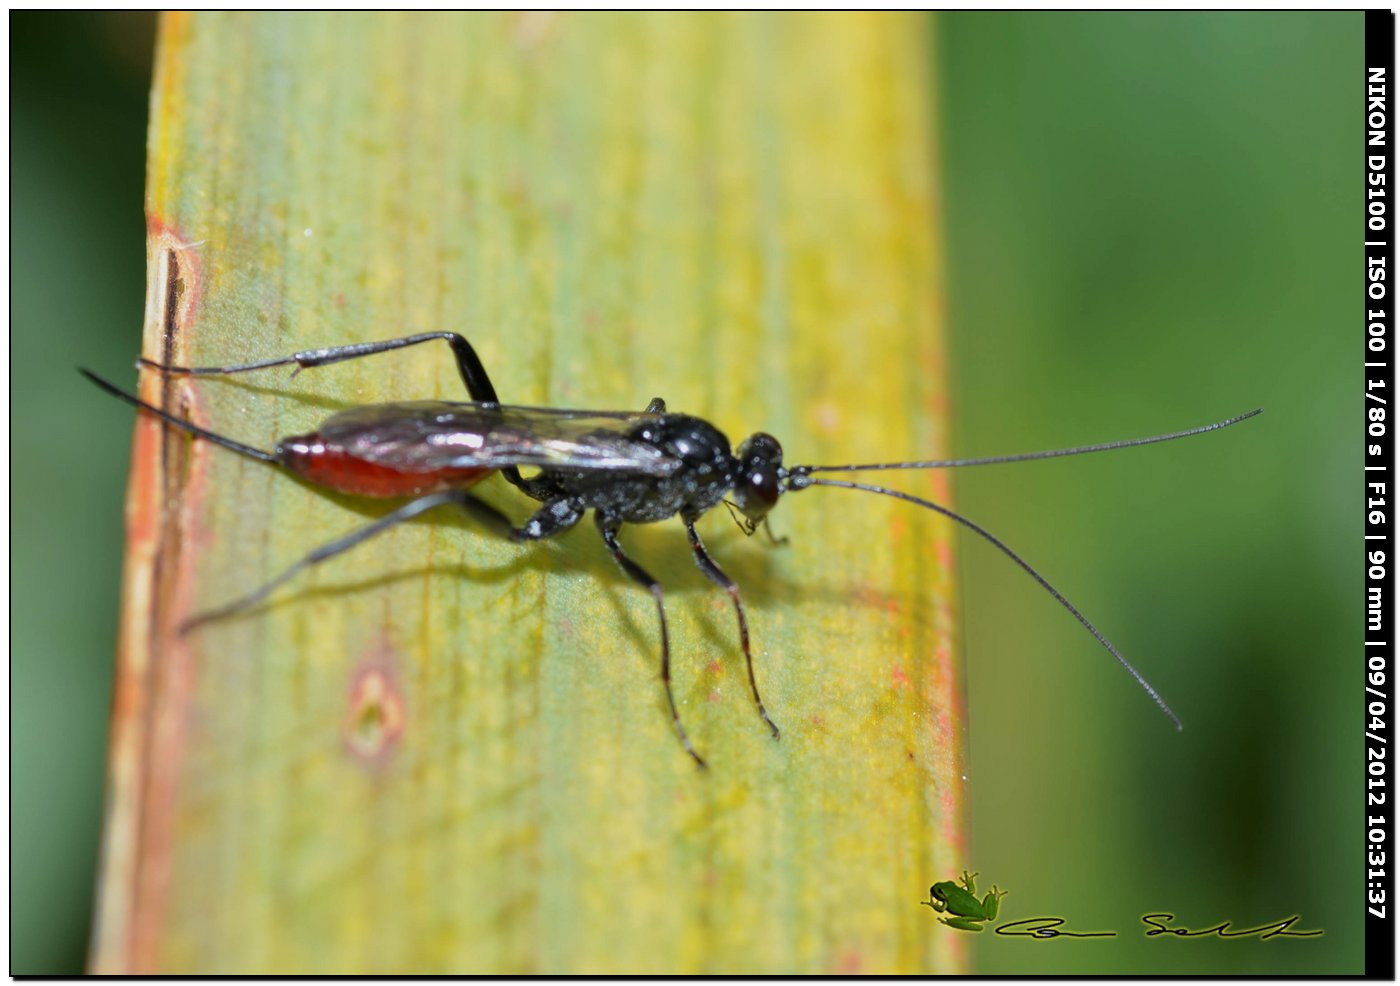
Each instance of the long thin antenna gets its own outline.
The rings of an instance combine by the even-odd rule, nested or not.
[[[274,462],[278,461],[275,455],[237,442],[202,428],[152,405],[125,391],[88,370],[79,367],[79,372],[105,391],[130,404],[154,414],[166,422],[196,436],[241,454],[261,461]]]
[[[902,469],[948,468],[1008,463],[1098,452],[1175,440],[1225,428],[1260,414],[1263,408],[1258,408],[1243,414],[1215,423],[1183,431],[1149,437],[1061,449],[981,458],[887,463],[805,466],[794,467],[793,471],[804,473],[835,471],[864,471]]]
[[[1182,723],[1162,697],[1089,620],[1025,560],[1001,540],[978,524],[948,508],[916,496],[876,485],[847,481],[810,478],[803,471],[790,475],[790,489],[799,490],[811,485],[855,489],[888,496],[927,508],[948,517],[978,534],[999,549],[1026,572],[1059,602],[1077,621],[1081,623],[1140,685],[1180,732],[1183,728]]]

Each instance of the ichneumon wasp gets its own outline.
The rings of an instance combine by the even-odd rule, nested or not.
[[[286,438],[269,451],[242,444],[157,408],[86,370],[80,371],[104,390],[193,435],[250,458],[271,463],[316,484],[348,494],[408,500],[404,505],[363,527],[322,546],[243,597],[190,618],[185,628],[241,612],[305,569],[340,554],[402,522],[444,505],[463,509],[487,527],[516,542],[538,541],[568,531],[591,509],[602,540],[628,577],[648,590],[655,602],[660,629],[662,680],[676,735],[695,764],[704,767],[681,722],[671,688],[669,639],[661,584],[625,552],[617,537],[623,525],[655,522],[679,516],[685,526],[696,564],[733,602],[749,683],[759,714],[776,740],[780,731],[765,709],[754,672],[747,618],[738,587],[708,553],[694,525],[702,515],[723,501],[739,512],[746,533],[754,533],[783,494],[818,486],[852,489],[888,496],[942,514],[994,545],[1042,586],[1112,654],[1179,730],[1181,722],[1160,695],[1077,608],[1016,552],[980,525],[944,506],[907,493],[864,482],[823,478],[814,474],[960,467],[1035,460],[1151,444],[1222,429],[1260,413],[1258,409],[1209,425],[1157,436],[1040,452],[969,459],[833,465],[784,465],[780,442],[764,432],[749,436],[734,451],[721,431],[699,417],[669,412],[658,397],[641,412],[572,410],[502,405],[476,352],[462,335],[444,331],[300,352],[284,357],[223,367],[176,367],[141,358],[138,365],[174,376],[228,375],[294,364],[299,371],[442,339],[450,346],[472,402],[421,401],[358,406],[332,415],[315,432]],[[520,526],[468,490],[494,471],[542,505]],[[537,470],[532,476],[521,475],[521,466]]]

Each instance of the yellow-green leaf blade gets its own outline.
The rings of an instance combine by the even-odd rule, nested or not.
[[[658,635],[652,599],[618,571],[588,523],[554,542],[521,547],[494,541],[462,517],[436,516],[402,526],[286,585],[264,608],[179,636],[179,620],[245,593],[312,549],[384,514],[388,505],[317,493],[274,469],[143,427],[136,457],[122,677],[142,684],[120,710],[98,966],[102,971],[435,972],[915,972],[959,969],[958,939],[917,904],[929,885],[962,865],[961,698],[952,647],[950,533],[939,519],[885,499],[833,489],[787,497],[772,518],[787,547],[746,539],[718,509],[700,525],[714,556],[745,590],[760,684],[783,739],[773,743],[752,705],[729,601],[695,569],[679,522],[624,530],[624,545],[667,587],[677,704],[709,771],[700,774],[676,743],[657,674]],[[713,421],[736,441],[753,429],[776,433],[793,462],[926,458],[941,452],[944,422],[925,25],[919,18],[881,15],[197,15],[166,18],[153,109],[149,203],[154,277],[145,353],[192,364],[222,364],[448,327],[471,338],[506,402],[639,409],[653,396]],[[262,448],[347,404],[411,398],[466,399],[444,347],[430,346],[323,369],[171,384],[165,391],[205,425]],[[481,493],[519,521],[535,506],[495,478]],[[907,476],[903,489],[944,493],[931,477]]]

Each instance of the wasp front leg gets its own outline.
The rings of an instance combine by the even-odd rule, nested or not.
[[[733,603],[737,619],[740,641],[752,694],[761,717],[770,730],[773,739],[779,739],[780,730],[769,716],[760,695],[753,666],[748,625],[738,586],[719,566],[708,553],[695,528],[693,519],[686,519],[685,524],[695,560],[698,567],[711,581],[728,593]]]

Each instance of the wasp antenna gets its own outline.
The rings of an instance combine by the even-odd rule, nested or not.
[[[245,445],[204,429],[186,420],[171,414],[127,392],[92,372],[80,367],[79,372],[102,389],[117,398],[155,415],[164,421],[191,434],[243,455],[263,461],[277,463],[277,457],[271,453]]]
[[[1157,443],[1184,438],[1226,428],[1262,413],[1263,408],[1257,408],[1245,413],[1214,423],[1182,431],[1147,437],[1053,450],[980,458],[838,465],[800,466],[792,468],[794,473],[870,471],[880,470],[948,468],[1009,463],[1099,452]]]
[[[1152,699],[1180,732],[1183,728],[1181,721],[1162,697],[1100,631],[1072,604],[1034,568],[1010,547],[990,532],[971,520],[946,507],[910,494],[875,485],[850,481],[811,478],[804,473],[797,473],[791,477],[790,489],[797,490],[812,486],[821,486],[853,489],[885,495],[929,509],[948,517],[982,537],[996,547],[1026,572],[1086,629],[1120,664]]]

